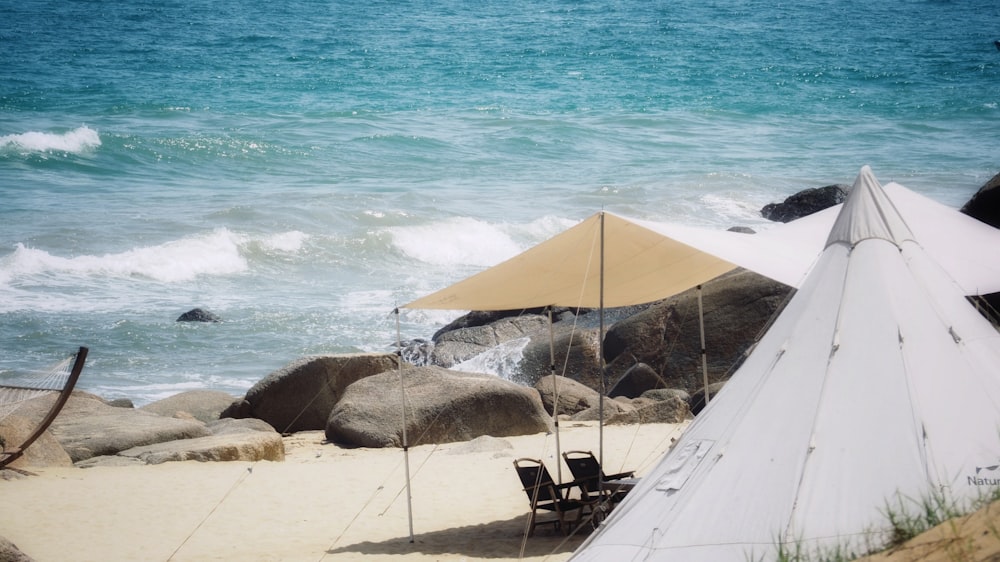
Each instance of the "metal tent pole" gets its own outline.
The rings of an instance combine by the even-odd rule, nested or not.
[[[697,289],[700,333],[701,353],[701,357],[703,376],[703,381],[705,402],[704,406],[708,405],[710,398],[708,377],[706,345],[703,308],[702,293],[702,285],[698,284]]]
[[[402,353],[402,344],[400,328],[399,310],[397,306],[394,311],[396,319],[397,345],[399,352],[397,367],[397,371],[399,375],[401,398],[402,426],[402,447],[404,455],[406,495],[409,531],[409,543],[415,543],[414,537],[412,507],[412,499],[410,483],[410,469],[408,449],[407,431],[406,398],[402,369],[403,358]]]
[[[598,361],[600,381],[599,412],[599,461],[602,466],[604,462],[603,453],[604,396],[606,392],[605,370],[603,342],[605,325],[604,309],[605,257],[605,214],[602,210],[600,217],[600,257],[599,266],[600,270],[599,303],[599,338],[598,346],[599,356]],[[599,478],[599,488],[602,483]]]
[[[552,414],[554,427],[556,448],[557,482],[562,483],[562,476],[561,469],[562,463],[560,459],[561,452],[558,413],[559,398],[558,389],[558,384],[556,376],[554,341],[553,315],[552,306],[548,306],[550,357],[550,374],[552,375],[553,387],[553,412]]]

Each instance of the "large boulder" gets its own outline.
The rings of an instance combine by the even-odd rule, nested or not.
[[[518,316],[509,316],[501,317],[490,323],[461,327],[445,331],[441,330],[435,335],[433,349],[431,353],[431,363],[437,366],[449,368],[509,341],[518,339],[540,332],[547,332],[548,324],[547,317],[540,314],[526,314]]]
[[[49,429],[75,463],[95,456],[111,455],[133,447],[181,439],[202,437],[212,434],[203,423],[198,421],[164,417],[153,413],[140,410],[114,407],[109,405],[99,397],[75,390]],[[55,396],[35,399],[21,407],[24,416],[34,418],[41,416],[50,408]]]
[[[703,383],[697,292],[693,289],[655,304],[644,311],[617,322],[608,330],[604,348],[609,380],[616,381],[637,363],[645,363],[658,372],[666,387],[681,389],[693,394]],[[739,269],[704,284],[703,298],[709,382],[727,379],[733,367],[740,363],[757,336],[786,299],[791,288],[746,270]]]
[[[554,404],[556,404],[556,394],[558,394],[558,414],[572,415],[584,410],[597,406],[600,396],[597,391],[570,378],[557,375],[549,375],[539,379],[534,388],[538,391],[546,411],[552,416]]]
[[[388,371],[395,371],[400,364],[396,354],[378,353],[355,354],[327,355],[304,357],[268,375],[249,390],[244,399],[236,402],[222,413],[222,417],[244,418],[251,417],[263,420],[282,433],[324,429],[331,411],[349,385],[361,379]]]
[[[6,465],[11,468],[21,469],[47,467],[65,467],[72,466],[72,460],[50,431],[46,430],[28,447],[24,449],[20,457]],[[24,417],[16,412],[0,420],[0,448],[7,450],[12,450],[17,447],[32,435],[36,430],[42,418],[34,416],[30,417]]]
[[[98,396],[75,390],[49,429],[74,463],[96,456],[109,455],[134,447],[178,439],[189,439],[212,434],[204,424],[195,420],[185,420],[160,416],[153,413],[129,408],[117,408],[108,404]],[[34,418],[44,415],[55,401],[54,397],[35,398],[21,407],[23,415]]]
[[[536,391],[493,376],[446,370],[438,367],[410,367],[399,373],[385,373],[365,378],[349,386],[331,413],[326,428],[326,437],[331,441],[349,445],[372,447],[402,446],[402,394],[406,396],[406,432],[408,445],[467,441],[483,435],[498,437],[532,434],[551,430],[551,422]]]
[[[168,417],[183,417],[190,416],[205,423],[211,422],[219,419],[221,413],[229,407],[238,398],[223,391],[204,390],[193,390],[180,393],[172,396],[146,405],[139,409]]]
[[[706,390],[704,385],[691,394],[689,401],[692,415],[697,415],[703,410],[706,404],[705,394]],[[719,382],[710,383],[707,388],[708,394],[708,402],[711,402],[722,389],[726,381],[717,381]]]
[[[849,186],[837,184],[823,187],[806,189],[790,196],[780,203],[773,203],[765,205],[761,210],[761,215],[769,220],[786,223],[811,214],[843,202],[850,188]]]
[[[591,388],[597,389],[601,388],[599,360],[600,352],[599,329],[566,323],[558,323],[553,327],[551,335],[548,328],[534,335],[522,351],[522,357],[516,382],[530,386],[534,385],[539,379],[550,374],[553,347],[555,352],[555,365],[558,372],[565,372],[567,377],[580,382]]]
[[[532,316],[546,315],[547,311],[543,308],[533,308],[529,309],[506,310],[500,311],[471,311],[457,318],[437,331],[431,338],[436,341],[446,333],[465,328],[472,328],[486,326],[505,319]]]
[[[636,398],[651,390],[666,388],[665,382],[656,370],[644,363],[639,362],[628,368],[621,377],[614,385],[608,393],[609,397],[617,397],[621,396],[629,398]]]
[[[126,464],[128,460],[133,459],[140,464],[160,464],[165,462],[190,460],[203,461],[284,461],[284,446],[281,435],[263,421],[254,419],[226,419],[213,422],[208,426],[213,435],[203,437],[159,443],[131,448],[117,453],[116,458],[98,457],[77,464],[84,467]]]

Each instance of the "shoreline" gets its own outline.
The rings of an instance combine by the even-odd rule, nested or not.
[[[500,438],[483,437],[467,442],[411,447],[409,456],[414,542],[410,543],[404,456],[400,449],[346,448],[324,442],[323,431],[307,431],[284,437],[286,456],[284,462],[172,462],[147,466],[31,469],[36,475],[0,482],[0,492],[9,508],[0,512],[0,534],[38,562],[130,560],[315,560],[369,559],[374,560],[566,560],[587,535],[566,536],[541,528],[534,537],[523,539],[530,505],[513,468],[513,459],[523,457],[542,458],[555,478],[557,469],[554,433]],[[607,425],[603,430],[605,471],[634,470],[641,476],[659,460],[687,424]],[[600,436],[596,422],[565,422],[560,428],[560,450],[597,450]],[[563,479],[568,479],[568,471],[562,463]]]

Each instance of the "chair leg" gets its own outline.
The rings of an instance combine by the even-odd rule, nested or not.
[[[574,532],[581,522],[583,513],[583,508],[581,507],[571,511],[576,512],[576,516],[571,520],[567,521],[568,512],[560,511],[558,512],[559,524],[563,534],[568,536]]]

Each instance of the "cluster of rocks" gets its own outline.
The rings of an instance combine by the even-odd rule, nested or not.
[[[621,423],[678,422],[698,413],[707,398],[716,394],[788,297],[791,288],[739,268],[702,286],[709,386],[704,388],[697,296],[693,290],[649,305],[607,310],[604,314],[607,330],[601,346],[597,311],[561,309],[550,311],[470,312],[443,328],[429,340],[409,341],[399,353],[351,354],[304,357],[268,375],[239,398],[221,392],[192,391],[136,409],[129,403],[114,403],[76,391],[50,429],[13,467],[64,465],[150,464],[176,460],[283,460],[282,434],[321,429],[328,440],[348,446],[381,447],[467,441],[483,436],[501,437],[551,431],[554,412],[563,418]],[[525,342],[515,380],[453,370],[455,365],[515,339]],[[789,220],[827,207],[844,199],[843,185],[804,191],[761,211],[776,220]],[[28,420],[41,419],[52,400],[36,399],[0,422],[0,441],[18,444],[33,428]],[[996,176],[961,210],[995,226],[1000,226],[1000,206],[996,205],[1000,175]],[[218,321],[217,317],[198,311],[182,321]],[[599,368],[601,350],[606,369]]]
[[[23,456],[9,466],[16,468],[51,466],[70,466],[87,467],[101,465],[155,464],[181,460],[217,461],[238,460],[284,460],[284,448],[281,436],[267,423],[253,419],[220,419],[220,413],[232,404],[235,397],[220,391],[191,391],[139,408],[134,408],[127,402],[114,404],[95,395],[75,390],[49,429],[41,438],[25,450]],[[55,396],[31,400],[0,422],[0,436],[7,445],[22,442],[51,407]]]

